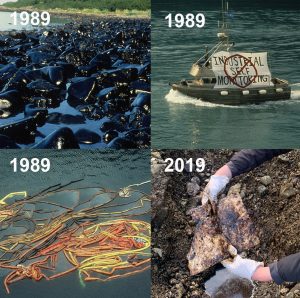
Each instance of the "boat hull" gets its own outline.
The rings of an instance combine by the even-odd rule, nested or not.
[[[281,84],[273,86],[263,88],[235,89],[214,89],[213,87],[195,86],[191,86],[180,83],[171,84],[172,89],[176,90],[185,95],[206,101],[218,104],[231,105],[253,104],[257,104],[268,101],[289,100],[291,93],[291,87],[287,84]]]

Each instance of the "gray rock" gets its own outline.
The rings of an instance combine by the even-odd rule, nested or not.
[[[194,197],[195,196],[199,193],[200,189],[200,186],[198,184],[189,182],[187,184],[187,192],[189,195]]]
[[[280,189],[280,197],[284,199],[290,198],[291,197],[297,194],[297,190],[294,188],[292,183],[285,183],[287,184],[283,184]]]
[[[163,249],[157,248],[153,248],[153,252],[157,253],[158,254],[161,259],[163,255],[162,250]]]
[[[193,178],[192,176],[191,182],[196,184],[200,185],[200,178],[196,176],[194,176]]]
[[[229,196],[233,194],[240,194],[241,190],[241,184],[239,183],[236,184],[230,187],[229,191],[228,192],[227,196]]]
[[[273,179],[269,176],[264,176],[260,178],[260,182],[265,186],[267,186],[271,184],[272,180]]]
[[[159,151],[152,151],[151,154],[152,157],[157,159],[161,159],[161,155]]]
[[[288,292],[290,293],[287,293],[285,297],[288,298],[294,298],[294,293],[292,292]]]
[[[259,185],[257,190],[260,196],[261,195],[262,196],[266,194],[268,190],[267,189],[264,185]]]
[[[183,284],[181,283],[177,284],[176,285],[176,297],[180,298],[183,297],[184,293],[185,295],[185,290]]]
[[[289,292],[289,289],[284,287],[284,289],[283,287],[280,291],[281,294],[285,294]]]

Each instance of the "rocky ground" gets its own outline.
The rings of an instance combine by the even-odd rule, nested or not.
[[[92,18],[88,17],[83,20],[77,19],[65,25],[30,31],[20,31],[1,32],[0,37],[0,148],[8,149],[19,148],[60,149],[97,148],[148,148],[150,144],[150,115],[151,111],[150,80],[150,20],[111,18]]]
[[[227,150],[196,150],[192,151],[174,150],[165,150],[160,152],[154,151],[152,155],[153,189],[152,240],[153,255],[152,264],[152,297],[209,297],[205,294],[204,287],[205,281],[212,276],[221,265],[216,266],[198,275],[191,277],[188,270],[186,256],[189,250],[193,236],[194,224],[190,217],[186,214],[188,210],[199,203],[199,197],[210,177],[216,170],[228,161],[235,151]],[[260,247],[245,252],[244,256],[258,260],[267,264],[284,256],[300,251],[299,237],[300,215],[299,217],[300,197],[300,151],[292,151],[264,164],[250,172],[231,180],[229,187],[237,183],[242,183],[242,193],[243,201],[255,224],[260,231],[259,235],[261,243]],[[279,286],[273,283],[261,283],[256,285],[254,297],[291,297],[300,297],[300,284],[289,283]],[[165,166],[164,161],[168,157],[174,158],[195,159],[201,157],[205,159],[206,163],[205,171],[201,173],[184,171],[183,173],[164,173]]]

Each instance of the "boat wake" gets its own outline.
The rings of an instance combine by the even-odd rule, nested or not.
[[[204,101],[183,94],[176,90],[171,89],[168,94],[167,93],[165,97],[168,102],[178,104],[188,104],[209,108],[217,108],[221,107],[238,109],[245,108],[249,109],[250,108],[254,108],[259,109],[267,107],[270,107],[271,105],[290,104],[298,102],[300,99],[300,90],[292,90],[290,100],[269,101],[260,104],[238,105],[231,105],[217,104]]]

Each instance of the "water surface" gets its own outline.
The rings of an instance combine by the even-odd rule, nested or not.
[[[128,185],[142,182],[150,179],[149,150],[109,150],[105,151],[75,150],[60,151],[50,150],[22,150],[1,150],[0,155],[0,179],[1,183],[0,194],[0,198],[11,192],[27,190],[29,195],[35,194],[49,187],[60,183],[64,185],[73,181],[82,179],[82,181],[71,184],[68,188],[72,189],[84,187],[102,187],[116,191]],[[3,282],[3,271],[0,267],[0,297],[27,298],[36,298],[40,297],[47,298],[58,298],[65,297],[80,298],[84,297],[91,298],[101,297],[105,298],[118,297],[133,298],[146,297],[150,297],[150,270],[126,278],[113,280],[105,283],[97,282],[89,282],[82,286],[76,271],[61,278],[50,281],[35,282],[31,280],[25,280],[14,283],[10,286],[11,294],[7,295],[4,289]],[[39,158],[46,157],[51,160],[51,170],[47,173],[34,173],[30,172],[26,173],[13,173],[9,162],[15,157],[21,158],[24,157],[30,158],[37,157]],[[137,188],[144,193],[150,193],[151,184],[147,183]],[[145,215],[140,219],[150,221],[149,216]]]

